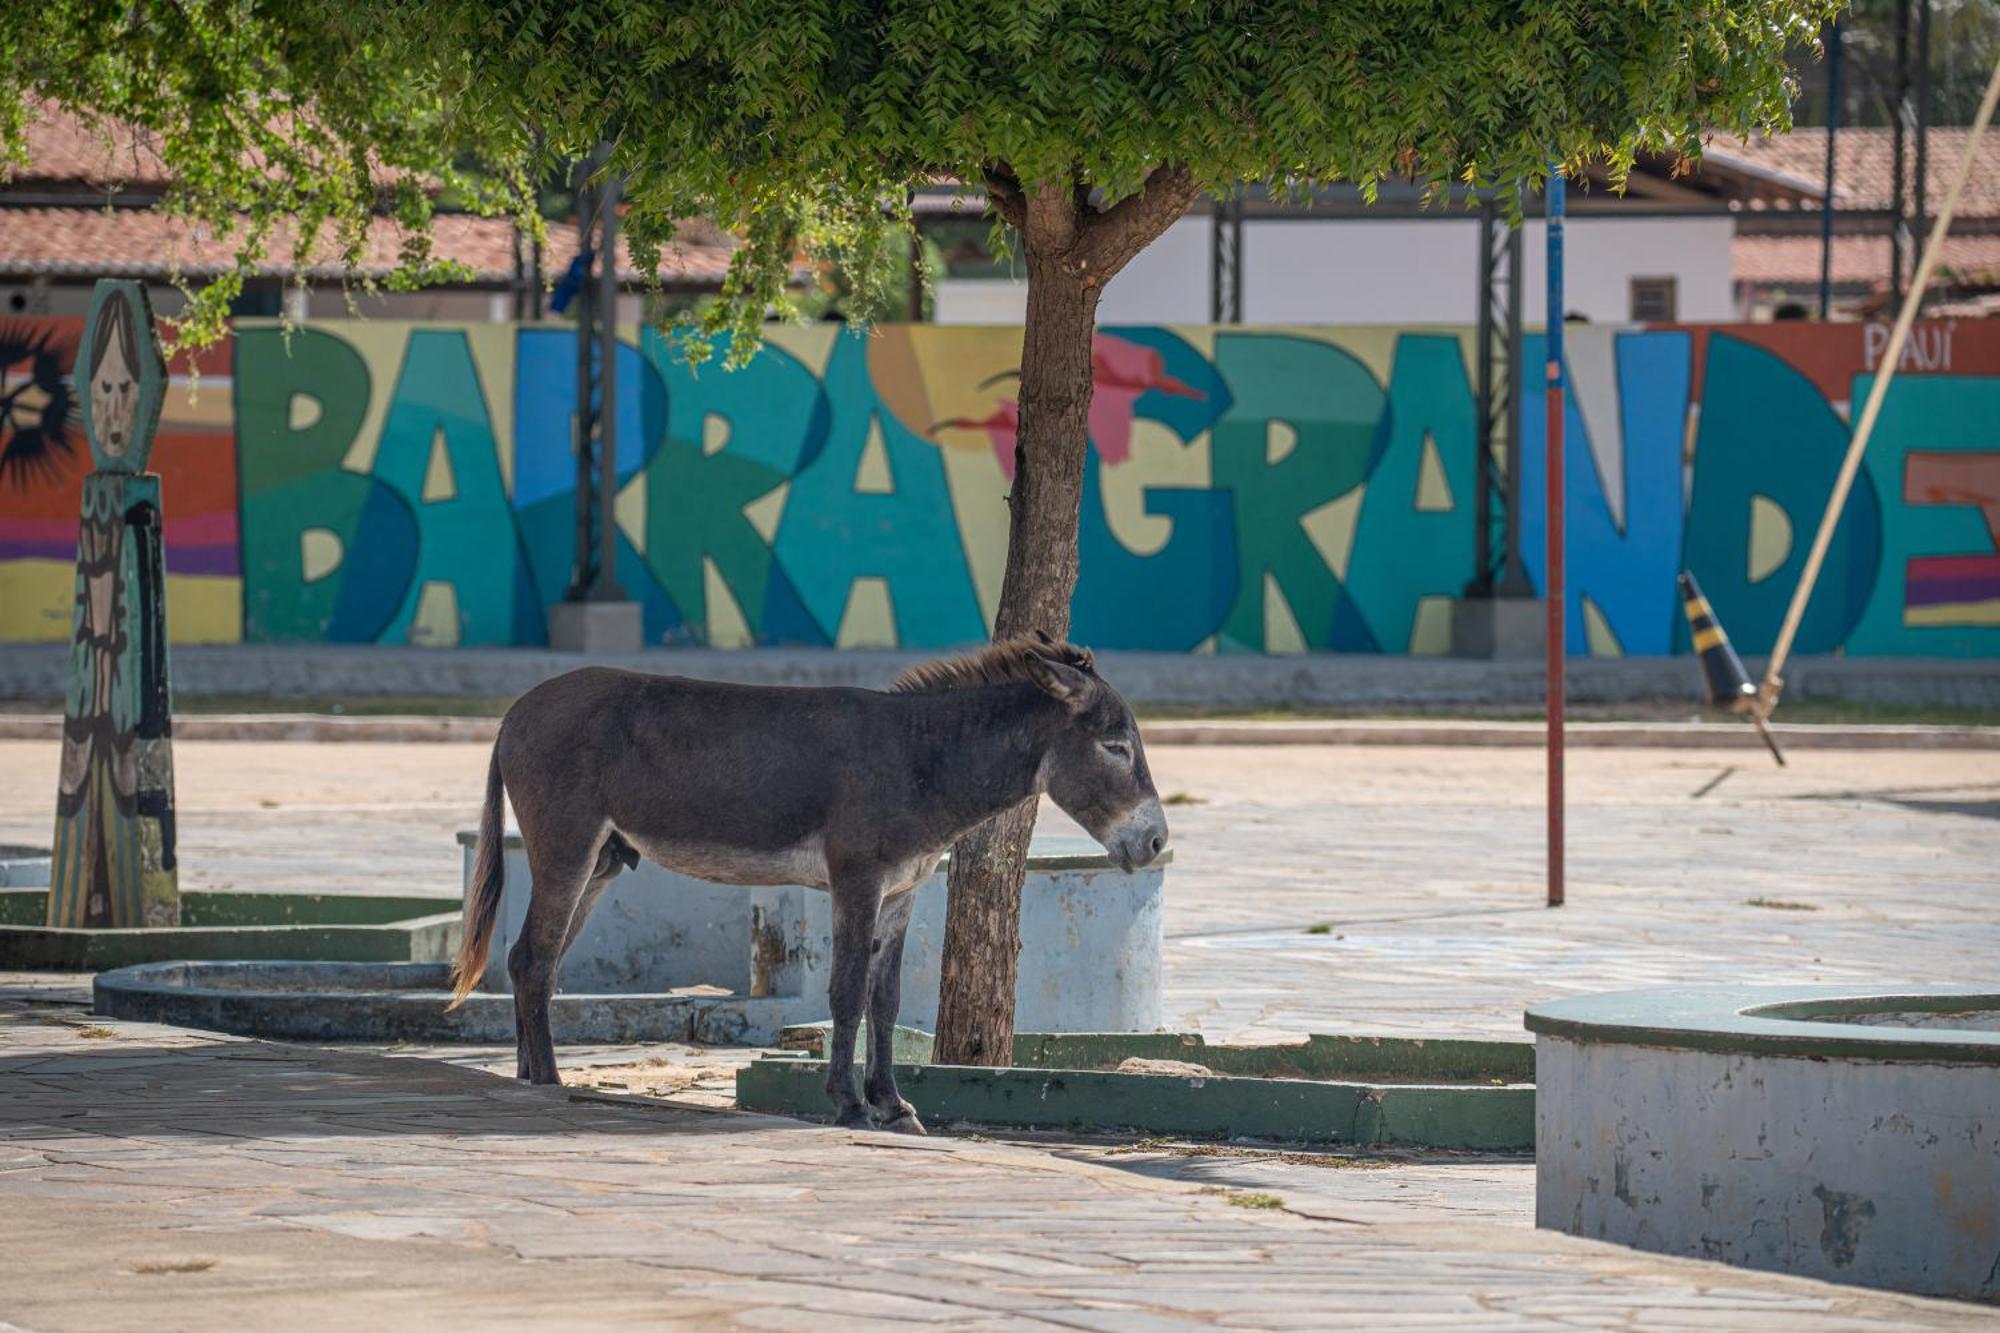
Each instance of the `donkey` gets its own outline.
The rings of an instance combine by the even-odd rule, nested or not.
[[[830,892],[833,954],[829,993],[833,1030],[826,1089],[839,1124],[923,1134],[922,1122],[897,1089],[891,1056],[904,939],[917,886],[933,873],[945,849],[978,824],[1046,791],[1128,871],[1157,858],[1169,834],[1132,713],[1120,694],[1097,675],[1090,652],[1040,635],[999,641],[972,655],[910,667],[884,690],[730,685],[592,666],[567,673],[529,690],[506,712],[493,750],[451,1003],[460,1004],[484,972],[503,888],[503,791],[511,796],[534,880],[526,921],[508,960],[517,1009],[517,1076],[537,1084],[559,1083],[548,1013],[561,959],[609,882],[641,857],[701,879],[737,885],[805,885]],[[853,1048],[864,1007],[870,1023],[864,1101],[853,1088]]]

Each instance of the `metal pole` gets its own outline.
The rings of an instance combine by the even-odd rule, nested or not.
[[[1247,186],[1240,182],[1235,188],[1230,217],[1231,243],[1234,265],[1234,279],[1231,290],[1230,324],[1242,324],[1244,317],[1244,221],[1246,209]]]
[[[1225,192],[1212,195],[1211,238],[1211,258],[1210,323],[1219,325],[1225,322],[1226,295],[1225,290],[1227,257],[1225,232],[1227,207]]]
[[[1774,647],[1759,693],[1758,707],[1766,717],[1775,706],[1783,684],[1780,672],[1787,658],[1889,386],[1897,370],[1923,292],[1936,265],[1983,136],[2000,101],[2000,62],[1996,62],[1967,140],[1964,155],[1942,208],[1934,221],[1920,261],[1883,354],[1801,576]]]
[[[1491,596],[1493,579],[1491,549],[1492,525],[1491,481],[1493,466],[1493,420],[1494,342],[1496,334],[1494,315],[1494,231],[1498,213],[1497,204],[1489,197],[1480,207],[1476,321],[1476,408],[1474,524],[1475,569],[1466,591],[1468,596]]]
[[[1564,463],[1563,292],[1565,181],[1559,172],[1551,175],[1547,188],[1547,285],[1546,530],[1547,790],[1547,904],[1553,908],[1565,902],[1565,829],[1564,736],[1566,703],[1565,653],[1565,484]]]
[[[572,431],[576,470],[575,501],[576,536],[572,579],[565,600],[585,601],[592,581],[594,552],[591,530],[594,481],[592,446],[594,431],[593,321],[594,292],[587,273],[574,298],[577,326],[577,379]],[[579,255],[588,255],[592,248],[594,216],[594,191],[587,185],[596,160],[592,157],[579,164],[576,174],[577,243]]]
[[[1910,0],[1897,0],[1895,8],[1895,48],[1894,96],[1889,118],[1892,128],[1891,266],[1890,287],[1892,303],[1900,304],[1904,291],[1905,266],[1909,248],[1909,235],[1907,226],[1906,162],[1907,118],[1910,112],[1909,34]]]
[[[1507,347],[1501,391],[1505,396],[1507,457],[1503,567],[1497,592],[1501,596],[1528,597],[1534,594],[1521,553],[1521,502],[1526,480],[1519,462],[1522,450],[1522,410],[1528,383],[1524,360],[1524,239],[1521,228],[1509,228],[1506,287],[1509,294]]]
[[[1843,45],[1841,24],[1837,19],[1829,28],[1824,189],[1821,213],[1822,252],[1820,282],[1820,317],[1822,321],[1831,319],[1832,257],[1835,212],[1836,142],[1841,108],[1841,58]]]
[[[1244,187],[1239,184],[1231,187],[1214,196],[1211,243],[1211,322],[1217,324],[1241,324],[1243,316],[1242,285]]]
[[[907,274],[907,319],[912,323],[923,322],[923,298],[925,282],[925,245],[920,220],[913,215],[911,220],[910,243],[910,261]]]
[[[599,472],[597,494],[598,564],[591,592],[591,600],[622,602],[627,598],[616,576],[617,530],[614,511],[617,492],[617,385],[619,272],[617,246],[620,182],[616,174],[608,174],[603,181],[598,211],[602,238],[599,249],[600,295],[596,310],[601,342],[598,369],[599,399],[597,422]]]
[[[539,322],[544,318],[546,296],[544,288],[543,252],[541,240],[531,241],[530,257],[529,320]]]
[[[1930,60],[1931,0],[1917,0],[1917,46],[1915,56],[1914,128],[1915,144],[1913,180],[1912,237],[1924,236],[1927,226],[1927,154]]]
[[[511,317],[517,323],[524,319],[527,296],[525,261],[520,231],[516,227],[510,231],[512,270],[512,298]]]

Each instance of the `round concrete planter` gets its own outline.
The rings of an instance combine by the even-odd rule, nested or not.
[[[1537,1225],[1646,1249],[1907,1292],[1992,1300],[2000,1291],[2000,991],[1926,987],[1882,991],[1820,986],[1648,990],[1570,999],[1530,1009],[1525,1024],[1537,1035]]]
[[[827,894],[797,887],[749,888],[712,884],[646,862],[614,879],[563,960],[561,991],[593,995],[656,994],[698,985],[718,988],[732,996],[782,1001],[763,1007],[753,1037],[768,1042],[783,1025],[826,1020],[832,929]],[[1171,852],[1133,872],[1120,872],[1096,844],[1079,838],[1041,837],[1032,845],[1023,890],[1015,1029],[1036,1032],[1151,1032],[1161,1025],[1162,896]],[[935,1027],[946,904],[944,863],[918,890],[904,956],[901,1022],[927,1031]],[[521,839],[510,833],[505,842],[506,887],[482,988],[497,994],[511,990],[505,961],[524,919],[533,883]],[[465,876],[470,877],[476,834],[461,832]]]
[[[94,982],[94,1009],[98,1015],[282,1040],[510,1044],[515,1040],[512,997],[474,993],[462,1007],[447,1011],[449,965],[441,963],[270,962],[168,962],[129,966],[100,974]],[[777,1019],[730,997],[631,994],[606,996],[558,995],[553,1002],[552,1025],[558,1042],[619,1044],[662,1041],[725,1044],[743,1040],[745,1032]]]

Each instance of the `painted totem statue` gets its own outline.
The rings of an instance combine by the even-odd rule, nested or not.
[[[136,282],[99,281],[73,373],[95,468],[83,484],[72,639],[47,920],[50,927],[170,927],[179,923],[166,621],[163,571],[160,478],[145,470],[160,414],[166,376],[146,291]]]

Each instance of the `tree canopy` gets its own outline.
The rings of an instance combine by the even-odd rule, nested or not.
[[[1532,189],[1556,159],[1603,159],[1620,172],[1642,148],[1698,156],[1703,134],[1785,126],[1790,92],[1784,54],[1813,42],[1838,0],[970,0],[41,0],[31,21],[0,26],[0,148],[20,159],[24,121],[37,98],[145,127],[174,183],[169,206],[217,231],[236,230],[247,264],[194,305],[190,335],[212,338],[249,265],[284,247],[353,259],[372,214],[391,213],[406,229],[404,284],[447,275],[430,262],[425,223],[439,196],[485,211],[513,209],[535,227],[528,183],[604,141],[625,181],[627,236],[649,266],[683,219],[706,215],[744,238],[709,332],[728,327],[751,342],[800,255],[839,259],[862,289],[887,297],[895,278],[884,239],[913,187],[945,176],[987,186],[999,214],[1018,223],[1027,186],[1063,182],[1095,203],[1080,212],[1077,264],[1113,268],[1132,249],[1133,215],[1242,179],[1303,187],[1344,179],[1368,189],[1389,176]]]

